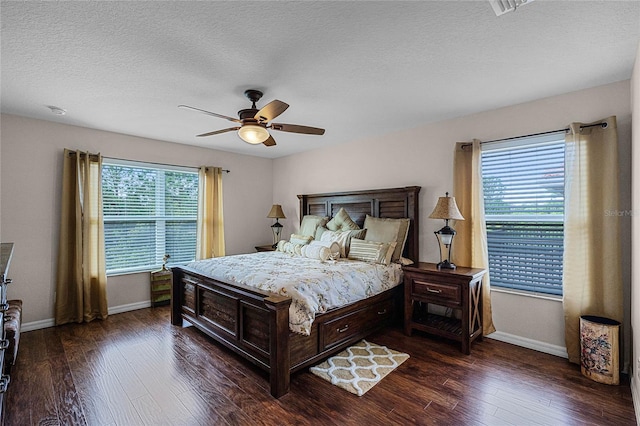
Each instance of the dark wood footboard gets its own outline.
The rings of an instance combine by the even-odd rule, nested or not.
[[[182,325],[185,320],[214,339],[269,373],[271,394],[276,398],[288,393],[291,373],[312,365],[356,342],[400,317],[397,301],[401,299],[402,285],[368,299],[316,316],[309,337],[289,331],[289,307],[292,299],[238,285],[224,283],[205,276],[189,268],[175,267],[173,273],[171,308],[171,322],[175,325]]]
[[[233,285],[215,280],[183,267],[176,267],[172,269],[173,277],[171,307],[171,322],[175,325],[182,325],[184,319],[214,339],[268,372],[270,376],[271,394],[277,398],[289,390],[290,363],[289,348],[289,307],[292,299],[239,285]]]
[[[174,267],[171,304],[171,320],[173,325],[182,325],[184,319],[214,339],[269,373],[271,394],[276,398],[288,393],[291,373],[312,365],[352,344],[401,317],[403,288],[402,284],[385,292],[342,308],[332,310],[315,317],[309,336],[292,333],[289,329],[289,309],[292,299],[241,285],[223,282],[211,278],[185,267]],[[301,216],[311,214],[331,217],[343,207],[361,228],[367,215],[390,218],[409,218],[410,222],[404,253],[405,257],[417,261],[419,252],[418,247],[419,187],[413,187],[306,195],[299,195]]]

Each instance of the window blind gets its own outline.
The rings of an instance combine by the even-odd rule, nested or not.
[[[170,168],[154,167],[146,167],[137,163],[119,162],[112,164],[104,160],[102,172],[103,207],[105,229],[105,244],[107,273],[112,274],[150,270],[160,267],[164,255],[168,253],[172,264],[185,263],[195,259],[198,182],[198,171],[175,170]]]
[[[483,146],[482,167],[489,263],[492,286],[556,295],[562,295],[562,280],[564,197],[564,135],[560,133],[546,136],[517,139]]]

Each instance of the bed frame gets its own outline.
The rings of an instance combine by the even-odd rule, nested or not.
[[[213,279],[186,267],[172,267],[173,277],[171,307],[171,324],[181,326],[186,321],[231,350],[268,372],[271,394],[277,398],[289,392],[290,374],[315,363],[347,347],[402,316],[402,284],[376,296],[316,316],[309,336],[292,333],[289,328],[289,314],[290,298],[246,286]],[[362,227],[366,215],[393,218],[411,218],[409,232],[403,256],[417,262],[419,250],[418,241],[419,195],[420,187],[413,186],[401,188],[304,195],[298,195],[300,202],[300,217],[310,214],[332,217],[343,207],[357,224]]]

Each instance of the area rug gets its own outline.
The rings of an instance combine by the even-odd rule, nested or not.
[[[408,354],[395,351],[379,345],[363,340],[320,364],[310,368],[310,372],[339,387],[359,396],[363,395],[397,367],[409,358]]]

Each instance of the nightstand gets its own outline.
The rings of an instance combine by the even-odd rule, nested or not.
[[[255,246],[255,250],[258,252],[275,251],[276,249],[271,245],[262,245],[260,246]]]
[[[170,269],[164,269],[156,271],[150,273],[150,298],[152,307],[169,304],[171,297],[172,273]]]
[[[421,262],[403,267],[405,300],[404,325],[404,333],[410,336],[413,330],[418,330],[461,342],[461,351],[466,354],[470,354],[470,344],[475,340],[482,340],[482,279],[487,270],[483,269],[460,267],[454,270],[439,270],[436,264]],[[455,311],[451,317],[430,313],[428,305],[436,305],[451,309]]]

